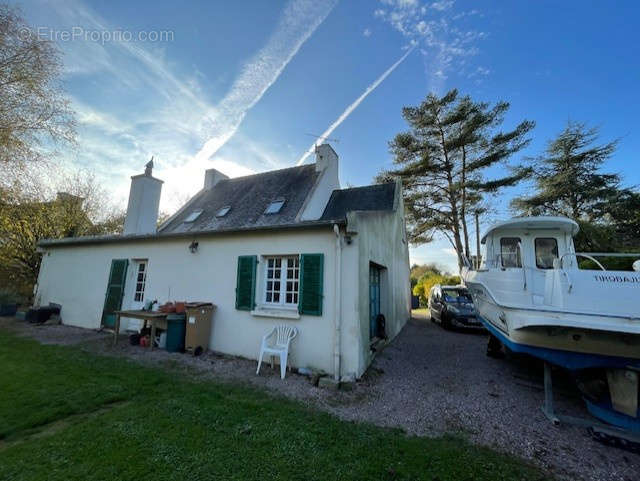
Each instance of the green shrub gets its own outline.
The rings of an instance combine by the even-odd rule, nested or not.
[[[9,288],[4,287],[0,287],[0,305],[20,304],[20,296],[13,290]]]
[[[608,270],[621,271],[633,271],[632,265],[636,260],[640,259],[640,252],[637,257],[599,257],[595,258]],[[595,264],[592,260],[579,257],[579,268],[587,270],[600,270],[600,267]]]
[[[437,284],[446,285],[458,285],[461,281],[459,276],[454,276],[430,272],[428,272],[419,278],[413,289],[413,294],[419,296],[421,307],[427,307],[428,303],[429,293],[432,287]]]

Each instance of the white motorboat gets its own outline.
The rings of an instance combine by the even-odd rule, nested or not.
[[[531,355],[571,371],[575,374],[590,411],[607,422],[640,432],[640,417],[638,409],[638,377],[640,373],[640,271],[607,271],[597,259],[601,254],[575,253],[573,237],[579,230],[578,223],[564,217],[523,217],[496,224],[482,237],[484,252],[481,265],[475,269],[470,266],[463,268],[462,276],[473,298],[478,316],[488,330],[512,351]],[[596,270],[581,268],[579,264],[587,258]]]

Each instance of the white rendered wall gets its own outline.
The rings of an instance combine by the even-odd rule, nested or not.
[[[343,342],[359,344],[359,349],[344,354],[358,356],[358,360],[350,359],[345,363],[350,367],[355,365],[356,375],[361,376],[372,361],[374,355],[369,348],[369,266],[371,261],[385,268],[381,274],[381,313],[385,315],[387,336],[392,339],[400,332],[410,317],[410,303],[411,299],[409,269],[410,270],[408,247],[404,225],[404,208],[399,187],[396,191],[397,210],[393,212],[353,212],[348,215],[348,231],[357,231],[353,238],[358,250],[353,250],[354,256],[357,252],[358,261],[349,260],[345,268],[352,269],[357,266],[358,279],[351,281],[354,286],[358,286],[358,293],[348,300],[346,307],[352,310],[344,315],[348,322],[353,322],[344,332]]]
[[[169,300],[206,301],[216,304],[210,348],[219,352],[256,359],[261,337],[276,324],[285,323],[299,328],[299,335],[294,342],[291,359],[293,367],[312,367],[334,374],[335,301],[335,236],[330,226],[321,230],[295,231],[267,234],[251,233],[199,238],[198,252],[192,255],[188,249],[191,239],[68,246],[44,249],[35,302],[43,305],[53,301],[62,305],[61,316],[64,324],[95,329],[99,328],[112,259],[128,259],[130,263],[123,303],[123,309],[134,307],[132,296],[133,279],[132,260],[148,259],[145,299],[157,299],[162,303]],[[342,254],[341,307],[342,320],[341,341],[341,377],[361,377],[373,358],[369,345],[369,261],[385,267],[381,292],[381,309],[386,318],[387,333],[391,339],[398,334],[410,316],[410,292],[408,248],[404,234],[403,204],[400,198],[396,212],[363,212],[350,214],[347,230],[353,237],[350,245],[343,241]],[[297,320],[260,317],[235,309],[235,296],[237,261],[238,255],[289,255],[303,253],[324,253],[324,299],[322,316],[302,316]],[[258,303],[262,295],[262,267],[264,263],[258,265],[256,298]],[[127,328],[127,320],[123,320],[123,328]]]
[[[106,289],[112,259],[148,259],[145,299],[157,299],[162,303],[169,300],[206,301],[216,304],[210,348],[216,351],[253,359],[257,357],[261,337],[277,324],[289,324],[298,328],[299,334],[293,344],[291,360],[294,367],[311,367],[333,373],[334,301],[334,267],[335,237],[330,227],[322,230],[268,234],[250,234],[219,236],[199,239],[198,253],[192,254],[188,249],[191,239],[163,241],[149,241],[49,248],[45,249],[39,280],[36,302],[44,305],[52,301],[62,305],[61,316],[64,324],[95,329],[100,327]],[[235,296],[237,261],[238,255],[288,255],[302,253],[324,253],[324,299],[322,316],[302,316],[296,321],[253,316],[250,312],[235,310]],[[353,298],[358,294],[355,284],[343,284],[345,298]],[[125,286],[125,309],[130,307],[132,283]],[[261,262],[258,269],[257,300],[261,298]],[[345,345],[344,349],[356,349],[356,346]],[[129,271],[126,282],[131,280]],[[123,328],[128,324],[123,319]]]

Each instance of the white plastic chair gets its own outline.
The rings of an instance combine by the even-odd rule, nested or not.
[[[295,338],[298,333],[297,328],[285,325],[277,325],[270,332],[263,337],[261,345],[256,374],[259,374],[262,361],[264,354],[277,355],[280,357],[280,361],[281,379],[285,379],[286,370],[288,359],[288,354],[291,341]],[[271,363],[273,365],[273,359]]]

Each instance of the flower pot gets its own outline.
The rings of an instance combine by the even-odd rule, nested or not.
[[[175,312],[175,306],[173,303],[169,302],[167,302],[167,303],[159,307],[160,312],[167,313],[171,313]]]

